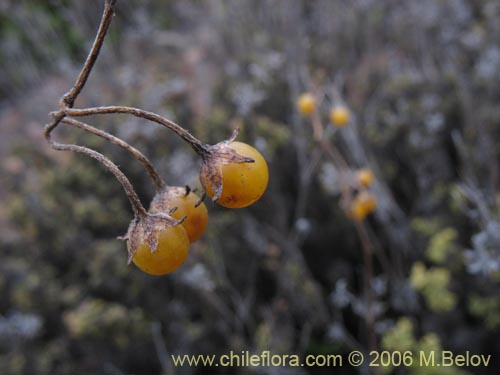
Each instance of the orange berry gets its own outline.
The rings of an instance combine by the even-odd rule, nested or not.
[[[329,117],[331,123],[336,126],[339,127],[343,127],[347,125],[350,120],[350,113],[348,109],[344,106],[336,106],[331,109]]]
[[[256,202],[264,193],[267,187],[269,176],[268,167],[266,161],[259,151],[248,144],[236,141],[232,141],[226,145],[219,145],[221,154],[226,146],[232,149],[239,155],[253,159],[255,162],[225,162],[216,158],[212,159],[209,163],[220,163],[222,175],[222,191],[217,203],[225,207],[232,208],[240,208],[248,206]],[[200,176],[200,180],[208,195],[212,198],[216,195],[217,187],[209,173],[202,167],[202,172]]]
[[[351,213],[354,219],[358,221],[365,220],[366,216],[375,211],[377,204],[377,200],[373,193],[366,191],[362,191],[355,197],[352,203],[351,209]]]
[[[364,187],[368,187],[372,184],[374,180],[374,176],[373,172],[369,169],[365,168],[358,170],[356,174],[356,177],[358,184]]]
[[[136,266],[146,273],[153,275],[162,275],[170,273],[176,270],[183,264],[187,257],[189,249],[189,240],[186,231],[182,225],[177,225],[173,226],[166,226],[159,234],[157,247],[155,251],[151,253],[151,249],[147,242],[140,243],[132,260]]]
[[[170,216],[179,221],[184,215],[186,218],[181,225],[184,227],[189,238],[190,243],[197,241],[205,231],[208,223],[208,214],[206,206],[203,202],[197,207],[194,206],[199,202],[199,196],[185,187],[167,187],[156,195],[150,205],[149,212],[168,212],[175,207],[177,208]]]
[[[363,206],[358,202],[353,202],[351,209],[351,214],[354,219],[358,221],[360,221],[364,220],[367,215],[368,214]]]
[[[314,96],[310,93],[305,93],[301,95],[300,95],[297,101],[297,105],[298,111],[302,114],[307,116],[312,114],[316,108],[316,100]]]

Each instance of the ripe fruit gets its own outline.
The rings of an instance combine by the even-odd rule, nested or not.
[[[240,208],[248,206],[254,203],[262,196],[266,189],[269,177],[268,166],[263,156],[254,148],[248,144],[236,141],[226,143],[224,142],[213,146],[212,154],[209,158],[205,159],[201,170],[200,179],[203,186],[209,196],[222,206],[230,208]],[[254,162],[238,162],[233,159],[239,155],[254,160]],[[217,193],[221,195],[217,198]],[[234,152],[238,153],[235,157]]]
[[[364,168],[359,170],[358,170],[356,174],[356,178],[359,185],[363,187],[368,187],[372,184],[374,180],[374,176],[372,171],[370,169]]]
[[[316,100],[314,96],[310,93],[304,93],[298,98],[297,103],[297,107],[300,113],[304,115],[309,115],[313,113],[316,107]]]
[[[339,127],[343,127],[347,125],[350,119],[350,114],[348,109],[344,106],[336,106],[331,109],[329,117],[331,123],[336,126]]]
[[[196,205],[201,198],[187,187],[167,187],[156,195],[150,205],[149,212],[168,212],[174,208],[177,208],[171,215],[174,219],[179,220],[186,215],[186,219],[180,224],[185,228],[190,242],[192,243],[198,240],[204,232],[208,223],[208,214],[206,206],[202,202],[197,208]]]
[[[354,219],[358,221],[361,221],[365,219],[367,215],[375,211],[377,205],[377,201],[375,195],[368,191],[361,191],[354,199],[352,203],[351,209],[351,213]]]
[[[134,256],[132,260],[136,266],[146,273],[153,275],[163,275],[174,271],[182,265],[187,257],[189,249],[189,240],[186,231],[182,225],[176,225],[174,226],[167,226],[159,232],[157,246],[155,251],[151,253],[151,248],[147,241],[141,242],[138,246]]]

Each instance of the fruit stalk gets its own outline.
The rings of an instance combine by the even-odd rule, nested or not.
[[[78,128],[103,138],[121,147],[133,155],[144,167],[155,185],[156,191],[160,191],[166,184],[164,180],[147,157],[137,149],[121,139],[106,132],[85,123],[66,117],[62,121],[62,123]]]
[[[183,127],[168,119],[155,113],[136,108],[123,106],[104,106],[102,107],[97,107],[80,109],[68,108],[63,109],[65,115],[76,117],[87,116],[101,114],[128,114],[136,117],[145,119],[159,124],[171,130],[185,141],[191,145],[195,152],[202,156],[207,152],[204,144]]]
[[[120,169],[109,159],[100,153],[87,147],[76,145],[59,143],[53,140],[49,133],[47,139],[47,140],[53,149],[61,151],[71,151],[84,154],[95,159],[105,166],[118,180],[122,185],[132,206],[135,217],[143,217],[147,215],[147,213],[130,181]]]

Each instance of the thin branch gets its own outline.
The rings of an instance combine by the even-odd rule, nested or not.
[[[153,165],[147,157],[137,149],[121,139],[110,134],[106,132],[84,123],[71,118],[66,117],[61,121],[64,123],[81,129],[105,139],[121,147],[127,151],[135,157],[144,167],[152,179],[156,189],[158,191],[167,185],[164,180],[159,174]]]
[[[364,270],[363,274],[364,278],[364,292],[367,303],[367,310],[365,319],[368,339],[368,347],[370,351],[376,350],[377,346],[374,323],[375,323],[375,319],[373,309],[373,291],[372,287],[373,275],[373,247],[364,223],[356,221],[355,226],[361,241],[363,252],[363,262]]]
[[[103,14],[99,28],[96,37],[82,69],[73,87],[63,96],[61,105],[65,106],[72,107],[77,97],[80,93],[84,86],[98,57],[110,24],[114,13],[114,8],[117,0],[106,0]]]
[[[363,262],[364,270],[363,274],[364,288],[364,294],[367,306],[367,312],[365,316],[365,321],[367,333],[367,343],[370,351],[377,349],[377,343],[375,329],[375,318],[373,309],[374,299],[372,285],[374,275],[373,266],[373,260],[374,248],[372,243],[365,222],[354,221],[357,233],[361,241],[363,253]],[[316,111],[310,122],[313,132],[313,141],[319,146],[315,151],[314,157],[320,157],[324,155],[330,158],[334,165],[339,169],[341,173],[345,173],[350,170],[349,163],[341,153],[326,138],[325,129],[322,123],[321,118]],[[352,201],[352,187],[350,183],[346,183],[341,179],[342,204],[345,206]],[[332,95],[335,101],[339,101],[340,97],[338,92],[334,90]],[[306,202],[300,202],[304,205]]]
[[[59,143],[51,139],[50,134],[46,134],[47,140],[53,149],[61,151],[71,151],[84,154],[95,159],[104,165],[118,180],[122,185],[132,206],[135,216],[143,217],[147,215],[147,213],[131,183],[122,171],[108,158],[96,151],[83,146]]]
[[[161,323],[158,321],[152,323],[151,328],[153,341],[154,343],[158,358],[162,369],[162,373],[165,375],[170,374],[174,374],[175,370],[172,365],[168,355],[168,353],[165,342],[162,336],[161,329]]]
[[[65,108],[63,110],[66,115],[76,117],[87,116],[99,114],[128,114],[154,122],[166,127],[181,137],[184,141],[188,142],[191,146],[199,155],[203,155],[207,152],[204,144],[190,133],[179,125],[172,121],[155,113],[136,108],[123,106],[105,106],[99,107],[81,109]]]
[[[103,43],[113,16],[116,2],[116,0],[106,0],[103,13],[97,34],[87,58],[81,71],[72,88],[60,100],[61,110],[53,117],[53,121],[45,127],[44,132],[45,137],[51,145],[50,134],[65,116],[65,114],[61,109],[65,107],[71,107],[84,86],[96,61]]]

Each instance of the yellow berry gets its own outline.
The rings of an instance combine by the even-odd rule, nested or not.
[[[353,202],[351,209],[351,213],[353,218],[358,221],[360,221],[364,220],[367,215],[367,213],[365,209],[362,205],[357,202]]]
[[[358,170],[356,174],[356,178],[359,185],[363,187],[368,187],[372,184],[374,180],[374,176],[373,172],[369,169],[365,168]]]
[[[133,258],[134,264],[143,271],[152,275],[163,275],[174,271],[182,265],[187,257],[189,249],[189,240],[186,231],[182,225],[177,225],[173,226],[166,226],[159,234],[157,247],[155,251],[151,252],[150,246],[146,242],[140,243]]]
[[[156,195],[150,205],[149,212],[153,213],[158,212],[168,212],[175,207],[177,208],[171,215],[174,219],[179,220],[186,215],[186,218],[181,225],[185,228],[190,242],[192,243],[198,240],[204,232],[208,223],[208,214],[206,206],[202,202],[198,207],[194,207],[200,200],[199,196],[192,191],[186,189],[186,187],[167,187]]]
[[[253,147],[245,143],[234,141],[226,146],[237,152],[239,155],[253,159],[254,163],[238,162],[223,163],[221,166],[222,176],[222,191],[217,203],[225,207],[232,208],[240,208],[248,206],[256,202],[264,193],[267,187],[269,176],[268,166],[263,156]],[[203,172],[200,176],[201,182],[207,193],[212,199],[215,196],[216,188],[211,180],[211,176]]]
[[[297,103],[297,107],[299,112],[304,115],[311,115],[314,111],[316,108],[316,100],[314,96],[310,93],[304,93],[298,98]]]
[[[348,109],[344,106],[336,106],[331,109],[329,118],[331,123],[336,126],[339,127],[343,127],[347,125],[350,120],[350,113]]]
[[[377,200],[373,193],[366,191],[362,191],[355,197],[352,203],[351,209],[351,213],[354,219],[358,221],[365,220],[366,216],[375,211],[377,204]]]

